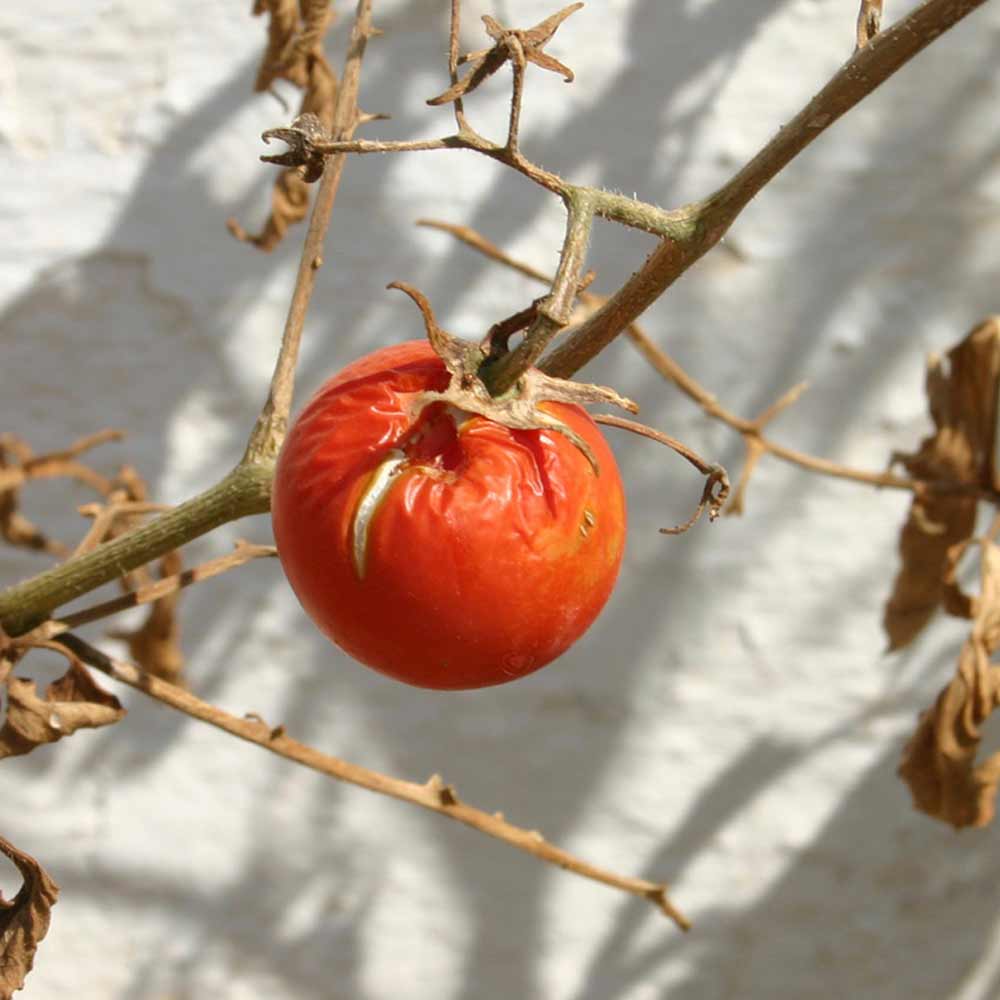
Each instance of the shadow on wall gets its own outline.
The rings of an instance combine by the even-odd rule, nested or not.
[[[37,448],[63,445],[94,416],[135,431],[118,453],[156,483],[164,474],[176,404],[197,394],[233,433],[215,443],[219,467],[236,459],[260,398],[233,378],[225,350],[234,296],[261,285],[294,260],[301,232],[271,257],[232,244],[221,223],[235,209],[212,192],[194,156],[250,97],[253,67],[249,64],[164,138],[100,252],[52,268],[0,318],[5,335],[4,426],[27,422]],[[629,947],[648,914],[647,904],[623,904],[619,922],[595,952],[580,1000],[617,998],[687,951],[689,979],[663,995],[710,997],[946,996],[971,968],[993,930],[997,868],[989,831],[965,836],[959,875],[935,881],[957,858],[951,834],[916,816],[897,840],[879,835],[905,806],[892,770],[896,751],[874,765],[784,876],[753,909],[710,914],[683,940],[666,927],[663,945],[636,953]],[[623,581],[605,623],[559,667],[510,687],[449,697],[395,687],[352,666],[317,639],[296,678],[315,668],[317,680],[287,690],[281,719],[296,736],[348,757],[363,758],[367,748],[331,738],[317,685],[332,684],[341,714],[357,714],[395,773],[418,779],[440,770],[477,804],[493,804],[563,844],[576,829],[630,721],[630,695],[654,619],[690,629],[726,591],[698,575],[701,551],[712,539],[703,535],[673,545],[668,578],[656,564]],[[150,870],[94,870],[69,853],[56,868],[65,893],[86,893],[124,907],[168,909],[188,936],[171,943],[171,962],[135,966],[129,997],[203,995],[199,965],[206,951],[244,976],[273,977],[275,994],[303,1000],[362,996],[363,931],[374,886],[350,864],[365,842],[351,833],[330,837],[340,819],[341,791],[280,761],[257,758],[254,779],[277,789],[247,807],[243,820],[255,832],[240,878],[227,891],[198,894]],[[778,0],[692,5],[645,0],[630,9],[627,42],[634,59],[578,117],[589,123],[525,137],[532,158],[566,174],[585,162],[607,186],[625,185],[653,199],[684,166],[684,151],[672,163],[634,155],[634,124],[661,125],[671,95],[713,63],[731,66],[765,21],[788,5]],[[531,860],[428,816],[426,831],[453,883],[439,897],[467,920],[461,998],[541,998],[548,879]],[[803,750],[762,740],[715,782],[649,865],[650,878],[674,877],[738,811],[802,759]],[[252,655],[241,628],[213,644],[217,622],[239,616],[236,600],[259,609],[280,601],[269,571],[249,569],[236,587],[221,585],[181,604],[196,691],[211,701],[231,670]],[[113,731],[78,736],[92,742],[76,763],[78,774],[97,766],[111,784],[138,781],[179,738],[186,720],[137,702],[130,721]],[[829,234],[830,278],[800,297],[791,325],[820,330],[851,290],[871,276],[871,263],[848,228],[851,192],[827,200],[811,231]],[[377,219],[363,253],[382,262],[368,290],[342,308],[335,274],[317,296],[317,312],[360,328],[371,308],[365,294],[408,272],[415,252],[408,220]],[[503,247],[531,228],[541,203],[521,178],[500,171],[468,222]],[[413,35],[415,60],[385,66],[385,77],[366,81],[367,106],[393,109],[440,59],[440,3],[422,3],[399,15],[411,22],[424,10],[435,30]],[[846,425],[832,418],[851,401],[876,393],[892,352],[880,346],[851,368],[850,389],[814,419],[810,446],[821,454],[833,451]],[[221,289],[196,312],[151,282],[150,259],[170,252]],[[448,249],[424,289],[442,315],[489,266],[461,248]],[[365,161],[364,171],[347,171],[342,200],[345,214],[381,202],[393,175],[387,161]],[[753,384],[763,405],[798,377],[809,349],[806,337],[775,349],[783,361]],[[963,269],[964,228],[952,224],[931,248],[945,282]],[[617,255],[638,264],[634,240],[603,227],[595,244],[595,264],[614,275]],[[308,808],[294,816],[304,853],[287,850],[281,831],[290,818],[282,800],[282,784],[312,790]],[[960,96],[919,119],[942,142],[974,108]],[[710,90],[694,110],[665,119],[680,151],[688,150],[716,91]],[[317,918],[288,932],[289,909],[307,884]],[[929,898],[951,929],[946,956],[930,923],[914,917]],[[51,748],[23,762],[35,780],[54,770]],[[656,491],[643,487],[632,500],[645,510],[659,509]],[[859,844],[857,867],[841,868],[845,841]],[[399,138],[416,133],[419,125],[404,114],[394,120]],[[330,257],[353,239],[334,224]],[[52,395],[52,358],[68,376]],[[887,137],[872,162],[895,155],[895,142]],[[67,515],[55,532],[70,538],[79,526]],[[654,398],[663,388],[645,372],[639,381]],[[916,289],[910,308],[917,311],[930,293]],[[282,667],[253,664],[264,679]],[[288,611],[290,629],[304,621]],[[392,45],[392,19],[382,24]]]

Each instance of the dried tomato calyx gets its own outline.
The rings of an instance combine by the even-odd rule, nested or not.
[[[581,436],[565,423],[538,405],[545,402],[557,402],[573,404],[604,403],[619,407],[631,413],[638,413],[638,405],[607,387],[555,378],[533,368],[528,370],[511,390],[498,397],[493,397],[477,374],[486,355],[479,345],[454,336],[438,326],[426,297],[416,289],[404,283],[396,282],[388,286],[405,292],[417,305],[423,316],[428,340],[450,375],[449,385],[442,391],[426,391],[417,395],[412,402],[409,415],[415,422],[426,407],[434,403],[444,403],[467,413],[480,415],[511,429],[547,429],[560,433],[572,442],[588,460],[596,475],[600,474],[598,462],[591,448]]]

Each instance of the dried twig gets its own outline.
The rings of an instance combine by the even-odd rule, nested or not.
[[[860,49],[867,45],[876,34],[880,31],[883,12],[883,0],[861,0],[860,8],[856,28],[856,49]]]
[[[248,444],[244,462],[273,461],[285,436],[293,392],[294,375],[305,318],[315,283],[316,275],[323,262],[322,248],[346,159],[342,156],[334,156],[326,163],[303,248],[295,286],[268,397]],[[349,51],[335,109],[332,134],[337,141],[349,139],[360,121],[357,100],[361,64],[367,42],[374,32],[371,17],[371,0],[359,0]]]
[[[726,512],[735,514],[743,511],[750,474],[761,456],[768,454],[812,472],[874,486],[904,490],[920,494],[936,493],[946,495],[994,497],[993,491],[954,479],[944,478],[904,478],[891,473],[859,470],[788,448],[766,437],[763,432],[767,424],[799,397],[806,387],[805,382],[796,385],[752,420],[741,418],[724,407],[717,398],[685,371],[647,336],[634,322],[627,330],[629,338],[657,371],[672,382],[709,416],[725,424],[742,435],[747,448],[747,457],[741,479]],[[510,256],[477,232],[467,227],[427,219],[418,221],[419,225],[444,231],[489,258],[540,282],[547,283],[551,280],[547,275]],[[580,300],[591,309],[599,308],[607,299],[585,290],[580,293]]]
[[[590,864],[547,842],[539,832],[518,827],[506,821],[498,814],[491,814],[461,802],[453,788],[436,775],[421,784],[390,777],[323,753],[288,736],[282,726],[270,726],[257,716],[237,718],[179,688],[146,673],[130,663],[108,656],[69,632],[57,640],[82,660],[109,676],[138,690],[168,706],[257,745],[275,754],[335,779],[410,803],[455,820],[556,866],[630,894],[646,898],[684,930],[691,925],[669,900],[666,885],[620,875]]]
[[[568,378],[593,358],[647,309],[683,273],[719,241],[752,198],[815,139],[933,41],[987,1],[983,0],[927,0],[880,34],[877,44],[858,49],[813,99],[777,132],[773,139],[716,193],[673,213],[676,233],[665,238],[645,262],[602,307],[566,335],[561,345],[543,361],[542,367],[551,374]]]
[[[181,589],[229,571],[256,559],[277,556],[277,551],[273,546],[255,545],[239,539],[233,553],[201,564],[190,569],[168,575],[119,597],[62,617],[46,625],[46,634],[53,637],[63,632],[119,613],[130,608],[157,601],[175,593]]]

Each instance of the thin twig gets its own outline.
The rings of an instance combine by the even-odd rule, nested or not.
[[[272,463],[285,437],[293,396],[294,376],[305,319],[314,287],[317,273],[323,262],[323,244],[346,159],[343,155],[334,155],[326,162],[304,243],[297,277],[267,400],[249,440],[243,462],[251,463]],[[338,141],[349,140],[359,122],[357,99],[360,81],[360,69],[367,42],[372,35],[371,0],[359,0],[347,58],[334,114],[333,138]]]
[[[276,547],[256,545],[239,539],[233,553],[206,562],[177,574],[173,574],[116,598],[64,616],[54,622],[46,623],[46,635],[53,636],[88,623],[105,618],[131,608],[158,600],[192,584],[204,581],[257,559],[277,556]]]
[[[860,49],[867,45],[880,30],[883,13],[883,0],[861,0],[860,8],[856,26],[856,49]]]
[[[322,243],[344,162],[342,157],[335,157],[325,170],[308,231],[282,345],[268,397],[252,433],[242,462],[215,486],[152,521],[88,553],[0,593],[0,623],[10,635],[17,635],[36,627],[58,606],[124,574],[224,523],[269,510],[273,462],[286,431],[292,399],[294,370],[302,328],[316,273],[321,264]],[[371,0],[359,0],[335,115],[335,135],[349,137],[359,120],[357,101],[361,62],[367,40],[374,33],[371,22]]]
[[[643,265],[604,305],[568,334],[557,349],[539,366],[550,375],[568,378],[590,361],[647,309],[681,275],[717,243],[750,200],[815,139],[923,49],[988,0],[927,0],[853,55],[811,101],[726,184],[712,196],[677,211],[678,235],[664,239]]]
[[[518,827],[506,821],[498,814],[490,814],[460,801],[454,789],[435,774],[423,784],[393,778],[323,753],[288,736],[282,725],[272,727],[256,716],[241,719],[205,702],[188,692],[151,675],[130,663],[109,656],[69,632],[57,640],[92,667],[172,708],[261,747],[279,756],[335,779],[410,803],[455,820],[542,860],[584,877],[650,901],[685,931],[691,925],[667,898],[667,886],[642,879],[626,877],[590,864],[547,842],[539,832]]]
[[[727,409],[712,394],[651,340],[636,323],[631,323],[626,331],[629,338],[657,371],[672,382],[710,417],[725,424],[743,436],[748,450],[743,476],[728,510],[735,513],[741,508],[746,479],[760,456],[766,453],[812,472],[869,485],[919,493],[931,491],[975,495],[993,500],[994,495],[976,487],[956,482],[934,482],[904,478],[891,473],[859,470],[788,448],[763,436],[765,426],[798,398],[807,387],[806,381],[795,385],[753,420],[740,417]],[[549,283],[552,279],[544,273],[512,257],[472,228],[432,220],[419,220],[417,224],[446,232],[488,258],[542,283]],[[589,291],[581,291],[579,298],[586,305],[598,309],[607,299]]]
[[[451,9],[449,35],[449,73],[452,86],[458,84],[459,42],[461,15],[461,0],[451,0]],[[460,132],[467,128],[462,98],[458,97],[452,102],[456,124]]]
[[[62,477],[74,478],[102,493],[109,488],[107,479],[85,466],[75,461],[83,453],[107,442],[120,440],[125,436],[121,430],[106,429],[79,439],[66,449],[35,456],[28,449],[22,453],[24,459],[18,465],[0,467],[0,492],[20,486],[32,479]],[[14,450],[24,444],[12,435],[0,435],[0,448],[5,446]]]

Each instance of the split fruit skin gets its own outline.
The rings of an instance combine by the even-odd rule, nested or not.
[[[426,341],[411,341],[375,351],[349,365],[321,387],[291,427],[277,463],[272,500],[273,529],[283,570],[306,612],[326,636],[361,663],[408,684],[432,689],[470,689],[510,682],[545,666],[569,648],[594,621],[612,592],[622,560],[626,523],[625,499],[615,459],[600,430],[579,406],[560,403],[539,404],[587,441],[600,472],[565,435],[553,430],[520,430],[434,402],[412,417],[421,393],[446,389],[449,373]]]

